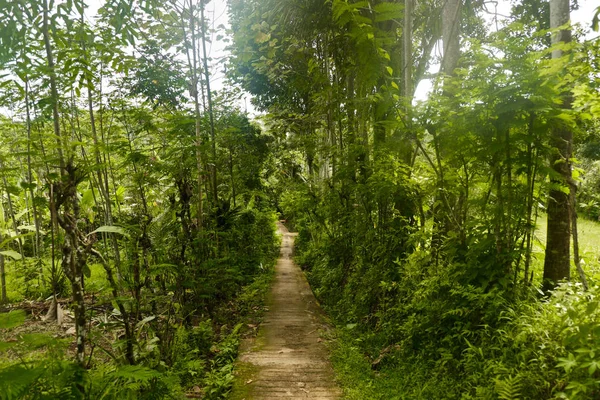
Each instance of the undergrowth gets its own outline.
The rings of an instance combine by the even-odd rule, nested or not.
[[[462,350],[460,356],[449,358],[442,349],[419,352],[399,346],[380,352],[384,355],[378,360],[365,352],[365,340],[371,335],[357,332],[353,326],[337,326],[336,339],[331,346],[333,364],[347,399],[430,399],[434,398],[485,399],[591,399],[599,396],[597,380],[598,372],[597,338],[600,331],[600,314],[598,310],[600,287],[596,286],[584,294],[578,284],[565,284],[555,291],[553,297],[546,301],[523,303],[519,309],[508,308],[499,315],[501,323],[495,328],[483,327],[476,337],[459,336],[445,340]]]
[[[124,347],[119,324],[114,321],[119,315],[113,310],[104,315],[99,307],[91,317],[94,327],[90,341],[95,351],[89,355],[88,368],[82,368],[73,362],[72,336],[64,335],[64,328],[51,329],[22,310],[17,309],[0,315],[0,399],[174,399],[183,398],[186,393],[208,399],[224,399],[230,393],[234,379],[234,366],[241,337],[252,334],[259,323],[264,309],[264,301],[274,274],[273,266],[278,253],[278,245],[272,213],[255,218],[255,223],[262,226],[253,229],[261,234],[259,238],[241,243],[250,249],[234,260],[249,272],[247,277],[228,284],[236,289],[231,295],[222,299],[209,315],[191,314],[189,319],[176,319],[168,315],[148,316],[136,324],[136,338],[135,347],[136,365],[127,365],[122,355]],[[90,281],[101,293],[103,288],[101,279]]]
[[[13,339],[0,342],[0,394],[1,400],[55,398],[68,399],[93,398],[116,399],[157,399],[182,398],[185,391],[198,391],[206,399],[221,399],[226,397],[230,391],[234,380],[234,362],[237,356],[240,338],[259,323],[264,307],[264,300],[273,276],[273,269],[271,264],[250,284],[244,287],[235,301],[229,304],[229,325],[221,325],[221,332],[213,332],[214,322],[207,320],[189,328],[181,326],[177,329],[171,348],[171,366],[162,362],[152,367],[142,366],[100,364],[89,370],[84,370],[73,364],[68,355],[69,338],[57,339],[46,333],[21,333],[12,335]],[[11,336],[11,331],[20,327],[25,321],[27,316],[21,309],[0,314],[0,329],[5,337]]]
[[[366,214],[343,215],[336,207],[336,197],[324,191],[314,195],[301,189],[288,192],[283,203],[294,217],[298,232],[296,260],[305,270],[314,292],[337,326],[332,358],[340,382],[348,399],[591,399],[600,397],[598,339],[600,335],[599,288],[592,268],[589,278],[592,287],[586,293],[578,283],[564,283],[546,298],[537,289],[538,279],[525,283],[516,280],[506,265],[519,265],[522,261],[518,247],[509,253],[498,253],[498,239],[478,220],[465,240],[448,233],[437,250],[422,238],[432,235],[399,216],[392,218],[383,226],[371,225]],[[595,266],[588,244],[593,237],[583,239],[584,257]],[[532,259],[531,270],[539,274],[540,260]]]

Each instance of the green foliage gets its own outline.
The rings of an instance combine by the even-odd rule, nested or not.
[[[181,66],[175,60],[173,56],[162,52],[158,43],[154,40],[150,40],[142,46],[140,53],[140,61],[130,80],[131,90],[132,94],[142,96],[156,108],[160,106],[176,108],[184,101],[183,94],[186,82],[181,71]]]
[[[8,312],[0,313],[0,329],[10,329],[20,325],[25,321],[26,315],[25,311],[21,310],[13,310]]]
[[[596,287],[584,296],[574,287],[563,286],[547,302],[535,300],[535,218],[549,188],[567,193],[569,186],[547,162],[556,152],[547,132],[574,131],[590,163],[580,185],[579,208],[595,219],[600,214],[594,149],[598,110],[598,43],[549,46],[548,1],[530,0],[514,6],[514,17],[494,34],[487,34],[476,7],[466,3],[458,24],[464,37],[460,65],[450,76],[438,77],[429,101],[413,108],[412,86],[426,75],[442,30],[438,23],[443,2],[420,1],[411,12],[412,32],[403,27],[404,5],[396,1],[314,0],[233,0],[229,2],[233,38],[230,77],[253,95],[256,105],[270,114],[263,120],[267,134],[232,104],[239,92],[203,93],[211,74],[198,50],[209,22],[203,20],[204,2],[110,1],[104,4],[93,27],[83,1],[5,1],[0,8],[0,71],[0,108],[11,117],[0,117],[1,172],[0,239],[12,299],[72,295],[78,324],[90,329],[77,366],[66,360],[63,342],[38,333],[20,332],[18,342],[0,342],[3,354],[18,355],[22,361],[1,366],[0,394],[12,398],[180,398],[183,391],[202,385],[206,398],[220,398],[228,394],[239,338],[239,324],[259,309],[277,250],[273,207],[299,231],[297,256],[320,300],[343,330],[338,361],[355,398],[444,398],[505,398],[598,397]],[[23,313],[0,314],[0,329],[13,331],[24,319]],[[570,54],[558,60],[548,55],[559,47]],[[136,41],[136,56],[126,55]]]
[[[23,398],[28,394],[29,390],[40,378],[44,372],[44,367],[30,368],[19,364],[3,368],[0,373],[0,389],[2,393],[2,399],[5,400],[19,399]]]
[[[126,231],[122,228],[117,226],[102,226],[89,233],[91,234],[98,233],[116,233],[122,235],[127,235]]]
[[[121,366],[112,371],[106,372],[90,377],[92,384],[89,388],[90,395],[108,399],[145,399],[149,400],[166,398],[175,399],[179,393],[177,380],[169,374],[145,367],[139,366]]]
[[[504,379],[496,379],[496,391],[498,394],[498,398],[504,400],[513,400],[521,398],[520,392],[522,388],[520,380],[518,376],[514,377],[509,376]]]
[[[280,193],[276,201],[288,221],[298,230],[296,261],[305,269],[314,292],[340,328],[340,356],[336,364],[351,398],[518,398],[538,399],[595,393],[595,387],[580,376],[571,384],[565,371],[557,367],[560,357],[574,375],[597,368],[587,350],[568,356],[562,340],[570,335],[556,327],[562,324],[551,302],[540,303],[534,286],[539,280],[535,223],[539,208],[545,208],[547,189],[569,190],[546,161],[554,152],[547,133],[554,128],[577,130],[584,124],[563,108],[562,95],[573,86],[576,108],[585,121],[594,101],[587,91],[596,84],[590,72],[599,52],[574,44],[569,49],[574,57],[549,60],[546,33],[536,33],[538,23],[528,3],[521,19],[490,35],[479,34],[470,40],[461,65],[452,77],[446,77],[424,106],[405,110],[406,105],[384,88],[386,77],[395,73],[386,55],[393,36],[377,18],[387,5],[371,9],[363,2],[333,1],[330,24],[318,39],[353,49],[354,61],[344,65],[344,56],[325,51],[318,40],[310,60],[266,53],[255,69],[239,71],[250,89],[262,99],[272,96],[279,101],[260,103],[270,109],[270,126],[286,154],[281,158]],[[323,71],[331,62],[343,79],[318,86],[314,75],[311,102],[300,112],[269,87],[254,87],[263,71],[305,61],[309,72]],[[287,28],[276,27],[269,32],[281,41],[291,40]],[[299,94],[310,89],[289,79],[286,88]],[[334,130],[329,123],[310,124],[331,117],[337,122]],[[575,330],[586,325],[581,321],[570,321]],[[581,294],[575,290],[567,296],[574,302]],[[260,14],[260,6],[250,1],[249,7]],[[267,13],[270,27],[277,17]],[[306,26],[302,34],[310,36],[312,27]],[[561,76],[559,71],[571,71],[573,76]],[[328,108],[333,101],[342,110]],[[595,54],[584,62],[582,54]],[[586,193],[595,193],[592,184]]]
[[[199,325],[190,329],[183,327],[178,327],[173,340],[172,349],[172,353],[170,357],[173,369],[180,379],[183,387],[189,388],[195,384],[203,375],[205,371],[206,358],[209,356],[213,340],[212,326],[210,321],[204,321]]]
[[[0,251],[0,253],[1,255],[9,257],[16,260],[19,260],[23,258],[21,254],[15,251],[11,250],[6,250],[4,251]]]
[[[24,333],[18,335],[16,341],[9,351],[12,356],[5,359],[0,364],[0,399],[33,399],[54,398],[77,399],[83,398],[84,387],[88,382],[86,378],[86,372],[78,365],[64,359],[66,346],[64,341],[43,333]],[[14,355],[18,355],[16,362]]]
[[[208,372],[204,380],[205,392],[205,399],[218,399],[227,398],[227,396],[230,392],[235,378],[233,372],[233,363],[229,363],[217,368],[213,367],[210,372]]]
[[[568,398],[579,399],[594,397],[598,394],[597,373],[600,361],[597,355],[596,338],[600,332],[600,312],[597,299],[598,286],[594,288],[589,295],[581,295],[576,287],[566,287],[556,292],[553,301],[556,307],[560,307],[559,316],[560,335],[567,356],[559,357],[555,368],[564,369],[568,383],[564,390]]]
[[[211,369],[204,378],[205,394],[207,399],[217,399],[226,398],[227,394],[231,391],[234,379],[233,370],[234,362],[236,358],[239,344],[239,334],[242,324],[238,324],[233,328],[232,332],[225,336],[216,346],[213,350],[215,356],[211,363]]]
[[[597,220],[600,218],[600,198],[598,194],[600,189],[600,173],[599,166],[597,161],[588,161],[581,178],[577,194],[577,201],[578,211],[583,215],[590,219]]]

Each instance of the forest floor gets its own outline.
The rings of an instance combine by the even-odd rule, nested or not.
[[[342,393],[335,383],[333,370],[328,357],[328,351],[321,337],[321,331],[330,329],[302,271],[293,263],[292,258],[295,234],[289,232],[282,223],[278,223],[279,233],[283,236],[280,255],[276,267],[276,274],[273,287],[267,303],[268,309],[256,338],[247,340],[242,345],[236,368],[237,381],[231,399],[298,399],[307,398],[319,400],[339,399]]]

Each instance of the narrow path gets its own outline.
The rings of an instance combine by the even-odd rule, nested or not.
[[[247,350],[243,350],[237,364],[243,371],[244,394],[234,394],[233,398],[256,399],[313,399],[322,400],[339,399],[341,392],[334,383],[333,370],[327,358],[328,352],[319,335],[319,329],[324,327],[321,311],[303,274],[291,259],[293,249],[295,234],[289,232],[283,224],[278,223],[279,233],[283,235],[280,256],[277,262],[275,279],[268,305],[268,309],[256,340],[246,345]]]

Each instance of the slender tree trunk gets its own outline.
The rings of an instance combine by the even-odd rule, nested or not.
[[[205,107],[203,84],[200,91],[198,87],[200,82],[198,70],[196,37],[195,28],[195,19],[193,9],[193,1],[189,0],[189,6],[188,10],[189,14],[190,37],[189,41],[186,27],[185,2],[182,10],[178,10],[181,14],[181,25],[186,51],[186,55],[191,76],[191,88],[190,92],[194,102],[195,133],[196,145],[197,191],[198,192],[197,207],[197,225],[200,229],[203,224],[203,213],[204,171],[202,153],[201,115],[200,102],[200,93],[202,93],[203,105]]]
[[[50,90],[53,118],[53,125],[55,137],[57,144],[57,152],[59,156],[60,169],[62,174],[64,173],[65,163],[63,152],[63,143],[60,130],[59,106],[58,102],[59,98],[56,80],[56,76],[54,60],[50,39],[48,0],[43,0],[43,7],[42,30],[46,54],[49,79],[50,79]]]
[[[20,253],[24,256],[23,252],[23,246],[21,238],[19,236],[18,224],[16,218],[13,206],[12,197],[8,189],[8,183],[5,175],[3,173],[2,179],[6,192],[7,197],[7,201],[9,208],[9,213],[13,226],[14,233],[17,238],[18,247]],[[0,161],[0,169],[4,169],[4,165]],[[25,259],[24,257],[22,259],[25,263]]]
[[[105,203],[105,221],[106,225],[113,226],[112,208],[108,184],[104,179],[108,175],[102,171],[107,167],[103,166],[100,153],[95,114],[93,106],[93,83],[92,79],[88,74],[87,83],[87,102],[93,142],[94,144],[94,157],[96,164],[96,172],[98,189]],[[121,263],[120,254],[117,237],[115,233],[108,233],[113,249],[114,255],[114,259],[119,279],[121,279]],[[85,42],[81,42],[86,61],[88,60],[86,49]],[[82,15],[82,25],[83,23],[83,13]]]
[[[233,149],[229,148],[229,164],[230,174],[232,193],[233,203],[234,209],[236,206],[236,191],[234,175],[233,156]]]
[[[135,338],[133,334],[130,322],[129,313],[124,305],[122,297],[120,294],[119,286],[116,281],[110,266],[100,252],[92,249],[91,253],[100,259],[101,263],[103,266],[108,281],[110,285],[113,297],[122,317],[124,327],[126,340],[126,350],[125,355],[127,360],[130,365],[134,365],[136,363],[134,351],[134,342]]]
[[[451,75],[456,67],[457,66],[460,54],[460,43],[459,39],[460,27],[461,0],[445,0],[442,12],[442,29],[443,51],[443,57],[441,67],[443,73],[447,75]]]
[[[57,152],[59,157],[61,180],[54,191],[56,208],[55,213],[58,222],[65,232],[65,237],[62,252],[62,268],[71,283],[76,329],[76,360],[80,366],[85,366],[85,348],[87,333],[84,297],[83,268],[91,247],[91,242],[86,242],[77,226],[77,220],[79,216],[79,207],[77,193],[77,185],[79,181],[77,169],[73,164],[71,157],[66,163],[63,150],[68,151],[69,147],[64,144],[66,139],[62,137],[60,128],[59,99],[54,61],[50,37],[48,0],[43,0],[42,33],[44,40],[50,87],[50,95],[53,113],[53,125],[57,146]]]
[[[536,170],[535,165],[535,160],[533,148],[534,147],[533,126],[535,119],[535,113],[531,113],[529,121],[528,130],[527,171],[527,198],[526,202],[527,218],[527,222],[525,258],[523,280],[523,282],[526,286],[529,282],[528,279],[532,253],[532,237],[534,233],[535,225],[533,219],[533,211],[534,195]]]
[[[581,260],[579,250],[579,246],[577,224],[576,201],[576,187],[572,181],[571,190],[570,204],[572,227],[573,241],[573,245],[574,261],[578,275],[585,291],[589,290],[589,287],[586,276],[581,264]]]
[[[0,254],[0,289],[1,293],[0,298],[0,304],[4,304],[8,302],[7,291],[6,281],[5,260],[4,256]],[[1,235],[0,236],[0,242],[3,239]]]
[[[26,116],[27,138],[27,168],[28,188],[32,201],[32,205],[35,229],[36,236],[35,237],[35,255],[40,258],[41,255],[41,249],[42,241],[41,243],[40,223],[34,196],[33,185],[33,178],[31,162],[31,119],[29,103],[29,85],[28,78],[26,78],[25,85],[25,98]]]
[[[413,86],[412,79],[413,60],[412,53],[412,26],[413,0],[405,0],[403,37],[403,50],[404,70],[403,95],[407,104],[407,114],[409,114],[410,105],[411,105],[413,91],[412,86]]]
[[[210,74],[208,66],[208,62],[206,44],[206,33],[204,17],[205,0],[201,0],[201,34],[203,53],[203,62],[207,97],[209,118],[211,139],[212,161],[211,172],[211,176],[213,191],[213,200],[215,207],[218,201],[217,180],[217,174],[216,165],[217,161],[216,152],[216,140],[214,118],[212,98],[210,83]]]
[[[543,281],[543,292],[553,289],[561,280],[570,280],[570,241],[571,229],[569,197],[571,174],[571,160],[573,133],[569,126],[555,125],[550,133],[551,144],[553,148],[553,152],[550,158],[550,164],[558,177],[551,180],[554,187],[550,190],[547,211],[547,234]],[[551,28],[557,28],[569,22],[569,0],[550,0],[550,22]],[[552,37],[552,44],[567,43],[571,41],[571,30],[561,30]],[[571,109],[571,99],[569,94],[564,93],[562,108]],[[555,50],[551,53],[553,59],[562,57],[562,50]],[[555,186],[567,187],[567,192],[561,190]]]
[[[446,236],[453,227],[451,222],[451,218],[453,211],[450,199],[451,194],[444,189],[450,184],[446,181],[443,172],[444,168],[441,162],[441,149],[439,143],[437,128],[432,126],[429,130],[432,136],[434,148],[438,165],[438,189],[436,190],[434,204],[436,205],[433,210],[433,227],[431,245],[433,255],[437,265],[439,261],[439,252]],[[442,82],[444,95],[449,96],[447,77],[453,75],[455,69],[458,63],[460,52],[460,16],[461,0],[445,0],[442,11],[442,31],[443,53],[441,63],[441,71],[444,75]],[[455,225],[454,228],[460,228]]]

